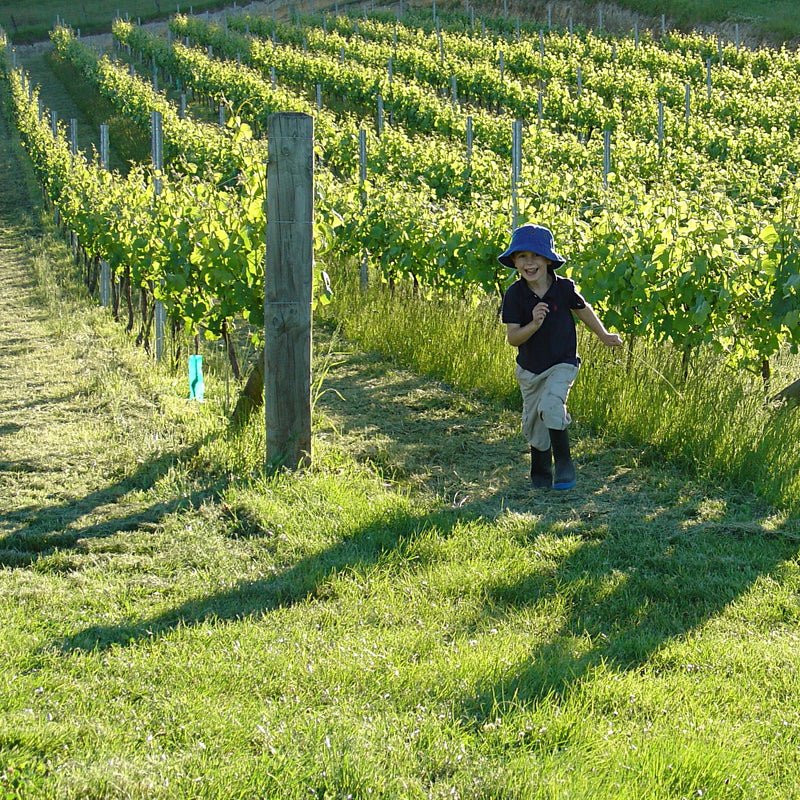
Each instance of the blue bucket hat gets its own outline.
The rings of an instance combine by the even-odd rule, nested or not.
[[[511,243],[505,252],[498,257],[499,262],[509,268],[514,270],[514,264],[511,257],[515,252],[528,251],[546,258],[553,262],[551,266],[556,269],[564,265],[567,261],[555,251],[553,235],[548,228],[531,223],[527,223],[515,229],[512,235]]]

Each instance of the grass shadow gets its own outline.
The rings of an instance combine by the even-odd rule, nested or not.
[[[188,601],[159,615],[129,623],[88,627],[52,645],[62,652],[103,650],[114,645],[128,646],[166,634],[175,629],[198,625],[211,621],[228,621],[260,616],[310,600],[330,597],[332,579],[343,570],[358,571],[376,563],[382,555],[400,546],[431,524],[430,514],[415,515],[404,512],[394,512],[381,518],[380,525],[368,525],[325,548],[295,562],[268,578],[241,582],[230,590]],[[446,536],[455,518],[445,513],[438,522]]]
[[[578,465],[578,486],[574,490],[530,492],[528,451],[519,429],[519,413],[465,400],[437,382],[355,356],[325,384],[334,390],[322,401],[346,438],[349,431],[375,433],[368,446],[418,479],[426,489],[449,498],[456,514],[495,518],[505,514],[518,515],[524,546],[536,551],[547,538],[571,542],[569,553],[527,574],[499,573],[486,595],[487,613],[501,624],[521,610],[562,603],[566,609],[547,636],[531,643],[529,654],[475,694],[462,699],[465,718],[483,723],[491,719],[499,697],[526,704],[571,691],[594,667],[605,663],[618,670],[638,669],[670,642],[688,635],[744,596],[762,576],[773,575],[800,551],[797,519],[776,523],[775,509],[749,495],[688,480],[674,465],[665,464],[653,448],[624,446],[573,427],[573,448]]]
[[[526,471],[527,448],[519,432],[519,415],[494,404],[456,392],[443,382],[394,367],[380,356],[346,352],[332,356],[338,360],[337,368],[325,376],[325,391],[317,400],[337,438],[356,459],[370,463],[392,479],[411,483],[413,487],[444,498],[454,507],[469,513],[492,516],[507,507],[507,502],[528,499],[527,485],[519,484],[520,492],[512,475]]]
[[[0,527],[13,527],[13,531],[0,538],[0,566],[24,566],[57,550],[74,546],[79,539],[109,536],[123,530],[130,530],[158,523],[167,516],[183,508],[188,508],[217,493],[222,488],[217,479],[210,477],[205,488],[189,495],[143,507],[141,503],[135,503],[136,511],[115,518],[109,511],[104,522],[84,526],[76,525],[81,519],[102,507],[118,504],[122,507],[127,494],[149,490],[179,461],[189,459],[198,452],[203,443],[199,442],[179,452],[168,453],[140,466],[136,472],[120,481],[72,501],[45,506],[23,507],[0,515]],[[16,471],[39,471],[24,463],[15,465]]]
[[[53,643],[60,651],[84,651],[136,644],[187,626],[259,616],[314,599],[327,599],[339,572],[364,569],[433,525],[445,537],[463,520],[517,514],[516,530],[524,549],[538,550],[549,540],[571,542],[568,554],[548,561],[526,573],[499,570],[485,592],[488,615],[502,623],[519,612],[558,598],[567,608],[548,636],[531,643],[529,654],[475,694],[461,699],[466,720],[488,720],[499,697],[532,704],[555,693],[566,694],[595,666],[605,662],[619,669],[637,669],[667,643],[691,632],[745,594],[761,576],[774,573],[783,561],[798,554],[798,539],[770,529],[769,509],[751,499],[696,487],[670,466],[652,464],[637,470],[636,452],[593,437],[578,438],[580,481],[578,490],[532,494],[528,486],[526,454],[516,419],[497,428],[498,415],[452,394],[445,386],[365,359],[341,365],[325,384],[329,391],[320,399],[340,438],[358,437],[364,460],[380,462],[433,494],[450,498],[441,512],[395,512],[366,527],[352,531],[320,551],[294,561],[267,578],[240,582],[227,590],[196,597],[147,618],[88,627]],[[259,520],[240,519],[229,533],[243,537],[260,537]]]
[[[748,503],[723,509],[706,520],[697,515],[697,499],[685,498],[662,510],[642,493],[630,495],[631,507],[609,516],[598,529],[596,520],[582,530],[579,524],[554,533],[552,525],[531,527],[528,544],[535,549],[546,545],[548,536],[574,536],[571,552],[556,564],[509,579],[499,578],[486,593],[491,612],[504,620],[521,611],[558,604],[562,614],[547,636],[537,638],[526,657],[509,667],[501,679],[488,683],[474,695],[462,698],[465,719],[479,725],[496,716],[498,703],[531,704],[566,695],[600,664],[617,671],[640,670],[662,647],[691,634],[745,596],[762,576],[778,575],[781,565],[800,553],[800,538],[795,530],[779,530],[755,518]]]

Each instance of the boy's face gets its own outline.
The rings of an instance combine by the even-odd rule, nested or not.
[[[518,251],[510,255],[514,265],[521,277],[529,283],[541,283],[547,275],[548,267],[551,262],[547,258],[529,251]]]

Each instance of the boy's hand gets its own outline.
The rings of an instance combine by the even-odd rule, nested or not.
[[[534,308],[532,312],[532,320],[540,327],[544,319],[549,312],[549,307],[547,303],[539,302]]]
[[[603,343],[608,346],[620,346],[623,344],[623,340],[619,334],[615,333],[606,332],[601,338]]]

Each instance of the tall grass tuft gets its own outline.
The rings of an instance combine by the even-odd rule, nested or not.
[[[346,337],[358,342],[365,349],[377,352],[417,371],[429,374],[465,392],[478,392],[483,396],[511,406],[518,402],[518,390],[513,375],[514,353],[504,342],[504,332],[499,321],[499,301],[496,297],[460,298],[442,295],[423,299],[406,287],[391,289],[384,285],[374,286],[365,294],[356,286],[346,283],[336,287],[334,304],[321,311],[322,320],[332,315]]]
[[[626,439],[650,446],[655,454],[674,459],[697,474],[724,481],[760,495],[778,506],[797,508],[797,468],[800,463],[800,416],[796,410],[776,406],[768,401],[769,391],[758,376],[735,372],[709,351],[697,353],[685,378],[682,374],[681,356],[668,346],[642,342],[621,357],[584,336],[584,367],[572,399],[573,408],[581,420]]]
[[[623,349],[605,347],[579,323],[579,349],[584,363],[570,395],[570,409],[577,422],[626,442],[642,445],[652,458],[670,458],[696,474],[759,494],[769,502],[787,510],[800,508],[800,411],[773,405],[767,400],[771,392],[757,376],[733,371],[709,351],[696,352],[686,371],[682,355],[669,346],[650,342],[628,342]],[[507,345],[498,312],[498,297],[423,297],[410,290],[377,285],[364,292],[350,285],[338,287],[335,300],[322,314],[340,324],[344,336],[407,367],[432,376],[463,391],[476,393],[512,409],[521,405],[513,372],[515,350]],[[788,379],[799,371],[800,361],[787,357],[781,360],[781,371]]]

